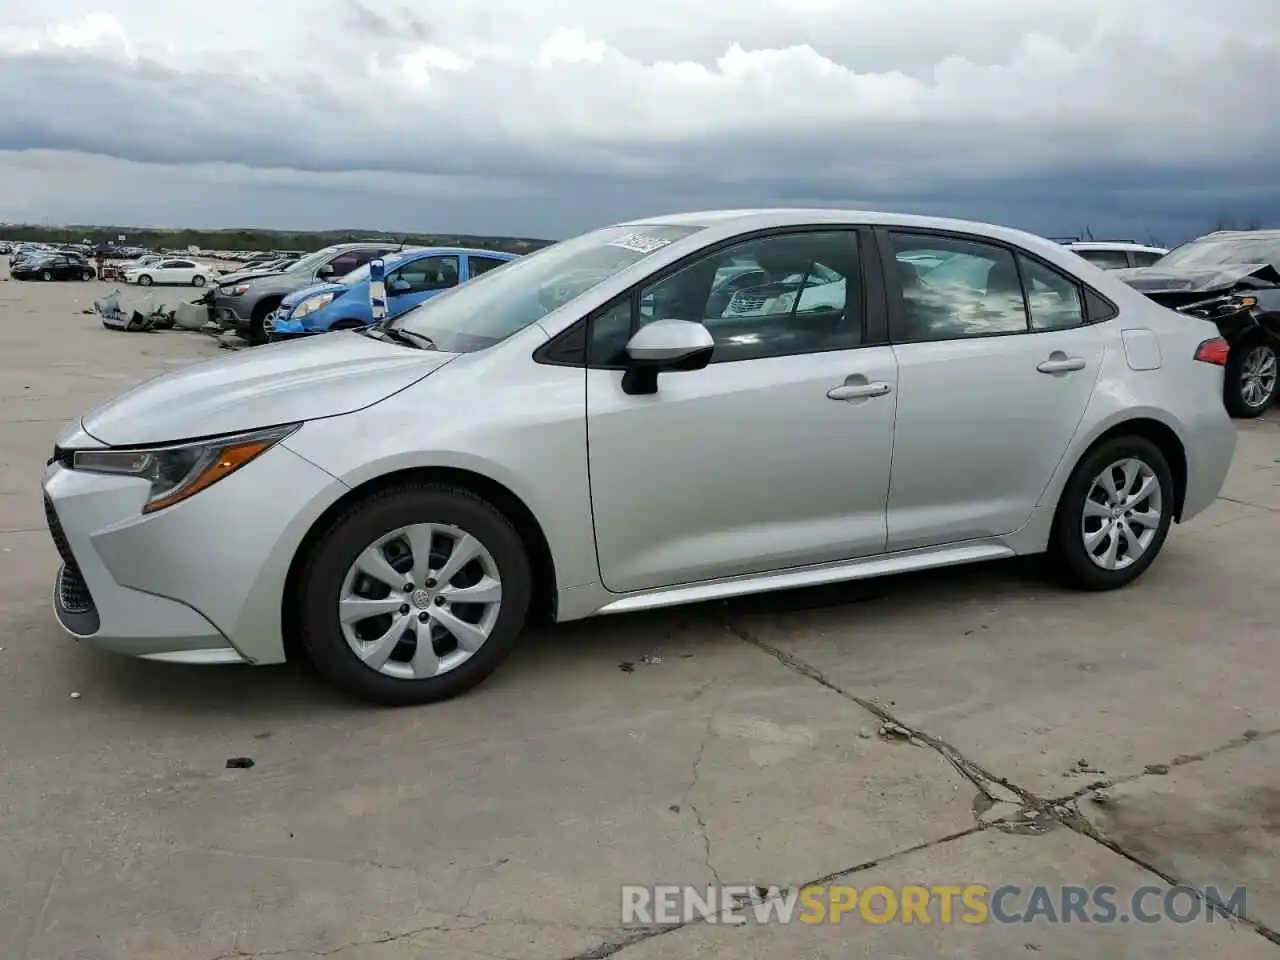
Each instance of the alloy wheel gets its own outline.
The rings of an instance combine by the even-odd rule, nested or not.
[[[1240,387],[1241,397],[1248,406],[1256,408],[1268,402],[1274,394],[1276,388],[1278,368],[1276,351],[1270,346],[1263,343],[1251,348],[1242,362],[1240,370]]]
[[[1085,551],[1095,565],[1107,571],[1123,570],[1142,558],[1158,534],[1162,517],[1163,492],[1159,478],[1148,464],[1138,458],[1126,458],[1110,465],[1093,480],[1085,500],[1081,529]]]
[[[337,611],[342,633],[352,652],[369,668],[395,679],[416,680],[447,674],[472,657],[488,639],[497,622],[502,602],[502,584],[495,559],[477,538],[453,525],[421,523],[395,529],[372,543],[359,554],[344,578]]]

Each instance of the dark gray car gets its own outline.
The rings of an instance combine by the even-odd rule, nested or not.
[[[234,330],[251,343],[263,343],[267,340],[263,320],[289,294],[314,284],[337,279],[373,260],[400,248],[399,244],[382,241],[337,244],[305,256],[282,271],[262,274],[247,271],[219,279],[218,286],[210,293],[212,317],[223,330]]]

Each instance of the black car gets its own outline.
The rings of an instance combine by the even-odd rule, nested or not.
[[[1161,305],[1215,322],[1230,347],[1225,371],[1224,402],[1232,417],[1257,418],[1276,400],[1280,360],[1280,230],[1218,231],[1177,247],[1150,267],[1115,270],[1113,274]]]
[[[24,261],[11,268],[11,278],[22,280],[93,280],[96,275],[95,268],[86,260],[73,254],[57,253]]]

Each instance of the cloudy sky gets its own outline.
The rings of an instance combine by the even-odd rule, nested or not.
[[[0,0],[0,221],[195,226],[353,227],[505,233],[555,238],[636,215],[725,206],[832,206],[906,210],[997,221],[1043,233],[1181,240],[1226,217],[1280,224],[1280,0],[339,0]]]

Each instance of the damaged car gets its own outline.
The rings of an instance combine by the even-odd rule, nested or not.
[[[1215,322],[1229,346],[1224,382],[1224,404],[1234,418],[1255,418],[1262,415],[1276,399],[1280,361],[1280,230],[1218,231],[1178,247],[1150,267],[1115,270],[1114,275],[1159,304],[1183,313]]]

